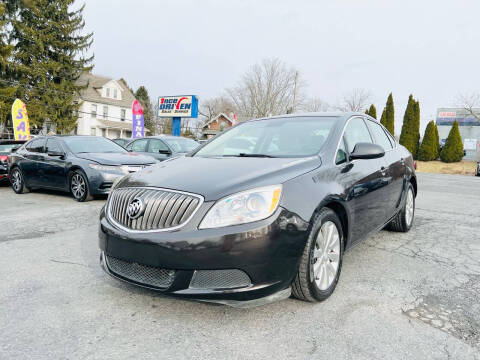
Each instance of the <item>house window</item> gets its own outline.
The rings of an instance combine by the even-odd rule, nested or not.
[[[121,109],[121,121],[125,121],[126,111],[125,109]]]
[[[96,129],[97,128],[93,127],[91,129],[91,134],[92,136],[96,136]]]
[[[108,118],[108,106],[103,106],[103,118],[106,119]]]
[[[106,97],[110,97],[110,88],[107,88],[106,91]]]
[[[113,96],[116,100],[117,96],[117,90],[118,89],[114,88],[113,92]]]
[[[91,107],[91,116],[92,118],[96,118],[97,114],[97,106],[96,104],[92,104]]]

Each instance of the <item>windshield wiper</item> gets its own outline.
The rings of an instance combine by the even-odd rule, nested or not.
[[[270,155],[266,154],[252,153],[238,153],[240,154],[232,155],[224,155],[222,156],[239,157],[252,157],[269,158],[274,158],[275,156]]]

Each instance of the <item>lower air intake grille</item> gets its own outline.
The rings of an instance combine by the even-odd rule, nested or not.
[[[194,289],[230,289],[247,287],[251,285],[251,281],[248,275],[243,271],[236,269],[229,269],[225,270],[196,270],[191,280],[189,288]]]
[[[165,289],[171,286],[173,282],[175,274],[175,270],[170,270],[154,267],[139,264],[122,260],[109,256],[105,256],[108,269],[113,273],[127,279],[144,285]]]

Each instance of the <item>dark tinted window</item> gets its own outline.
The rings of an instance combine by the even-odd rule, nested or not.
[[[47,141],[46,148],[46,152],[52,151],[55,152],[63,152],[63,150],[61,146],[56,139],[48,139]]]
[[[367,127],[362,118],[352,118],[349,122],[346,128],[345,133],[345,138],[347,142],[348,148],[348,152],[351,153],[355,147],[356,144],[361,142],[368,143],[373,143]]]
[[[79,136],[77,137],[67,137],[63,138],[64,143],[68,146],[73,153],[125,153],[126,151],[124,148],[110,140],[102,137]]]
[[[337,151],[335,163],[338,165],[346,162],[347,160],[347,154],[346,150],[345,143],[342,138],[339,144],[338,151]]]
[[[42,139],[35,139],[29,143],[28,143],[26,147],[28,151],[33,152],[41,153],[44,152],[45,142],[46,144],[45,138],[40,138]]]
[[[135,141],[131,144],[130,144],[128,148],[130,151],[130,149],[134,152],[146,152],[146,148],[148,140],[149,139],[141,139]]]
[[[375,139],[375,143],[383,147],[386,151],[391,149],[393,148],[391,143],[387,135],[379,124],[375,123],[372,121],[367,121],[367,122],[372,133]]]
[[[150,141],[149,148],[149,152],[153,153],[157,153],[161,150],[165,150],[163,151],[169,150],[168,146],[162,141],[157,139],[151,139]]]

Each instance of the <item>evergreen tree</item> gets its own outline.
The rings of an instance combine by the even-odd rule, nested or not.
[[[416,136],[414,130],[414,121],[415,123],[414,116],[415,118],[414,108],[415,100],[413,99],[413,95],[410,95],[408,101],[404,116],[401,133],[399,143],[404,146],[411,152],[414,157],[416,155],[415,150],[416,150],[415,143]]]
[[[385,123],[384,125],[390,133],[394,136],[394,105],[392,93],[390,93],[388,97],[385,109]]]
[[[435,130],[435,138],[436,150],[436,154],[435,159],[437,159],[440,155],[440,148],[439,135],[438,128],[436,124],[434,124]]]
[[[455,120],[447,138],[445,145],[440,154],[441,161],[449,163],[452,162],[457,162],[461,161],[463,157],[463,153],[464,149],[457,121]]]
[[[0,3],[0,127],[9,123],[12,102],[15,100],[15,93],[17,89],[13,84],[12,80],[14,73],[14,67],[11,61],[11,54],[13,49],[12,45],[8,43],[6,27],[7,23],[7,17],[5,4]]]
[[[376,119],[377,118],[376,109],[374,105],[372,104],[369,109],[368,112],[366,111],[367,114]]]
[[[369,110],[368,107],[365,111],[365,114],[369,115]]]
[[[150,131],[150,135],[154,133],[155,124],[154,123],[155,119],[153,107],[151,103],[147,89],[143,86],[140,86],[135,93],[136,98],[142,105],[144,113],[144,119],[145,127]]]
[[[19,73],[16,78],[19,84],[17,95],[26,103],[31,124],[41,126],[45,120],[49,120],[56,125],[57,132],[68,133],[76,126],[77,119],[76,112],[80,106],[78,102],[78,93],[83,88],[75,83],[83,72],[92,70],[90,64],[94,56],[87,58],[83,55],[89,48],[92,42],[92,33],[85,35],[79,35],[85,25],[82,15],[83,7],[75,11],[68,9],[74,4],[74,0],[36,0],[32,1],[19,2],[19,9],[12,21],[12,38],[15,44],[13,55],[15,63],[19,66]]]
[[[435,132],[436,125],[435,125],[434,121],[430,121],[427,126],[424,135],[421,145],[418,151],[418,159],[424,161],[431,161],[437,158],[438,151],[438,147]]]
[[[380,118],[380,122],[385,128],[386,126],[386,108],[384,108],[382,112],[381,119]]]
[[[419,101],[415,101],[413,105],[414,118],[413,119],[413,126],[412,131],[413,129],[414,150],[413,154],[416,159],[417,157],[417,153],[419,148],[420,136],[420,108]]]

